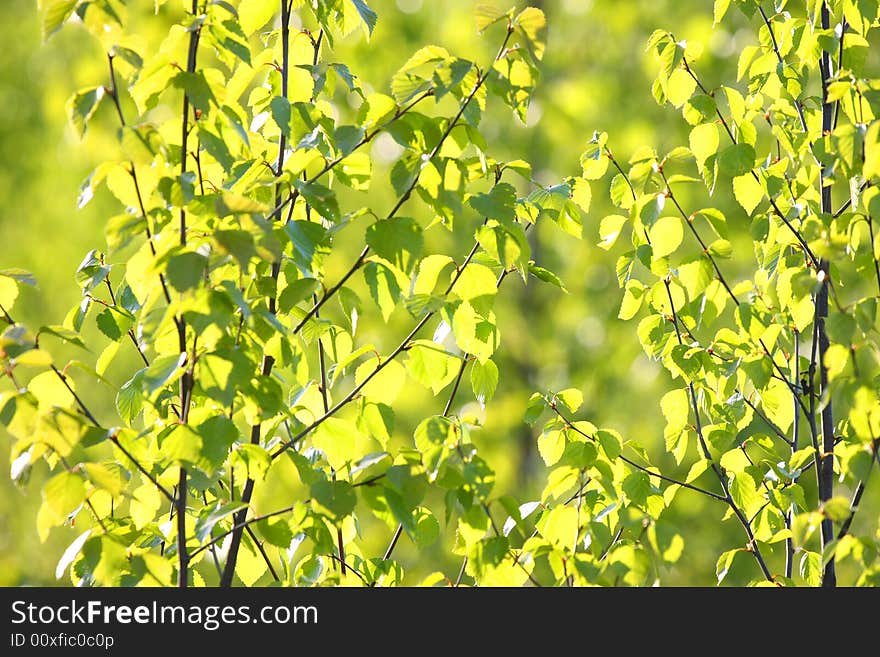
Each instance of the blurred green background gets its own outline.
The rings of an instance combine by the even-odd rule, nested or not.
[[[586,402],[582,416],[644,444],[658,464],[674,470],[672,460],[664,457],[659,397],[670,387],[669,376],[642,354],[633,325],[616,319],[620,296],[613,267],[617,255],[597,248],[599,220],[612,211],[604,180],[593,187],[593,206],[580,242],[545,224],[532,237],[536,261],[561,275],[570,294],[533,281],[526,287],[510,276],[499,294],[502,347],[498,356],[502,375],[497,396],[487,409],[486,426],[474,438],[497,474],[497,494],[512,493],[522,500],[536,498],[544,482],[544,466],[535,455],[533,431],[520,421],[531,392],[573,386],[584,390]],[[76,88],[106,82],[106,61],[84,29],[71,25],[42,46],[35,0],[3,0],[0,31],[6,37],[0,53],[0,266],[30,269],[40,282],[39,291],[25,290],[16,305],[16,318],[33,326],[60,322],[81,296],[72,274],[87,250],[104,247],[102,223],[118,211],[110,196],[100,195],[82,211],[75,210],[79,185],[112,145],[115,125],[107,103],[82,144],[68,127],[63,103]],[[542,82],[533,100],[526,127],[493,102],[482,126],[492,155],[498,159],[522,158],[533,164],[536,179],[546,185],[578,171],[578,157],[595,129],[609,132],[611,149],[624,161],[635,148],[648,144],[662,150],[687,142],[687,126],[675,111],[658,107],[649,92],[656,66],[643,47],[654,28],[672,29],[678,38],[704,42],[698,71],[708,86],[734,82],[736,53],[756,37],[744,17],[735,14],[705,42],[712,23],[712,3],[698,0],[531,0],[547,13],[550,29]],[[369,45],[360,36],[342,42],[324,58],[346,62],[359,77],[378,91],[387,91],[391,75],[418,47],[433,42],[459,55],[485,64],[498,45],[477,35],[473,27],[473,0],[370,0],[380,19]],[[7,442],[0,452],[0,585],[55,584],[55,563],[77,530],[56,528],[45,545],[38,541],[34,518],[40,503],[39,484],[46,472],[36,469],[24,490],[10,483]],[[665,584],[711,585],[715,580],[715,561],[722,550],[743,543],[740,527],[730,520],[719,526],[722,508],[682,490],[669,514],[685,536],[685,551],[677,568],[662,575]],[[129,2],[137,30],[156,44],[177,14],[179,2],[170,2],[160,16],[152,16],[152,1]],[[384,172],[376,172],[371,198],[380,207],[389,207],[393,194]],[[737,560],[728,582],[743,583],[754,574],[749,559]],[[449,571],[458,566],[438,549],[421,558]],[[745,216],[731,198],[717,198],[716,204],[744,225]],[[473,239],[463,225],[451,250],[464,254]],[[397,556],[407,563],[414,563],[415,547],[402,545]],[[376,344],[391,347],[399,331],[392,330]],[[112,395],[104,394],[101,413],[112,414]],[[433,402],[420,394],[408,406]],[[388,537],[376,537],[377,551]]]

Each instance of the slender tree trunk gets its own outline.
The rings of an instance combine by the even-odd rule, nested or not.
[[[820,504],[832,499],[834,482],[833,461],[834,435],[834,420],[832,404],[828,389],[828,375],[824,357],[829,347],[826,325],[829,308],[829,263],[827,259],[821,259],[819,273],[822,283],[816,299],[816,317],[818,336],[818,361],[820,376],[820,388],[825,404],[821,412],[821,427],[822,451],[819,463],[819,496]],[[831,75],[831,54],[823,50],[820,62],[823,101],[822,110],[822,126],[823,134],[831,133],[833,122],[833,106],[828,100],[828,86]],[[826,185],[826,173],[823,168],[820,178],[821,192],[821,212],[828,214],[832,213],[831,185]],[[832,556],[825,567],[822,578],[822,587],[836,587],[835,561]],[[824,550],[834,537],[832,520],[824,517],[821,526],[822,546]],[[830,28],[830,15],[827,4],[823,2],[821,10],[821,26],[824,31]]]

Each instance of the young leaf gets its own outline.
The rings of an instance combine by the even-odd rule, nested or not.
[[[484,362],[474,361],[472,365],[470,378],[473,391],[476,398],[481,407],[485,407],[485,405],[494,395],[499,379],[499,373],[497,365],[489,358]]]
[[[98,108],[105,95],[106,91],[104,87],[93,87],[76,92],[67,102],[67,110],[69,119],[77,134],[80,139],[84,138],[89,122]]]

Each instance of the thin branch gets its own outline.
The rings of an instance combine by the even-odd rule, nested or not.
[[[461,566],[458,574],[454,583],[454,587],[459,587],[465,572],[469,557],[465,556],[462,561],[462,565]]]
[[[455,116],[449,122],[446,128],[431,151],[422,158],[422,164],[418,171],[385,218],[385,220],[392,219],[411,195],[418,183],[426,165],[435,158],[467,108],[488,79],[492,67],[488,67],[486,71],[480,73],[471,91],[461,103]],[[301,329],[328,300],[335,294],[350,277],[364,265],[366,257],[371,252],[368,244],[362,250],[353,264],[343,276],[341,280],[325,292],[318,303],[311,308],[292,330],[293,334],[298,334]],[[493,61],[497,62],[505,55],[507,46],[514,29],[510,26],[507,31],[503,42]]]
[[[606,145],[604,151],[609,160],[623,178],[629,189],[633,199],[635,202],[637,199],[637,195],[633,185],[627,173],[623,169],[613,155],[610,149]]]
[[[798,242],[806,255],[813,262],[814,266],[818,265],[818,259],[815,255],[802,235],[786,217],[779,207],[775,200],[768,193],[767,198],[775,213],[790,231]],[[738,144],[737,140],[728,123],[718,107],[716,105],[716,113],[725,129],[732,144]],[[686,70],[704,93],[709,94],[685,59],[684,64]],[[802,109],[799,102],[795,99],[795,105],[800,115],[803,129],[806,133],[806,124],[802,113]],[[759,175],[753,168],[750,172],[755,181],[759,183],[761,182]],[[790,189],[790,181],[786,178],[788,183]],[[799,212],[797,217],[800,218]]]
[[[174,503],[176,497],[157,481],[157,479],[140,463],[136,460],[126,448],[122,446],[115,434],[111,434],[109,438],[113,443],[135,466],[142,474],[148,478],[151,482],[168,501]]]
[[[832,215],[835,219],[839,217],[852,206],[852,195],[850,195]],[[865,179],[860,185],[858,189],[858,193],[860,194],[866,189],[872,185],[871,181]]]
[[[799,396],[795,394],[791,446],[791,455],[795,454],[799,447],[799,429],[800,425]],[[796,328],[793,332],[794,354],[792,365],[792,378],[796,383],[800,378],[800,335]],[[794,562],[794,540],[790,535],[786,540],[785,577],[792,578]],[[791,503],[787,512],[784,517],[786,529],[791,530],[792,524],[796,509],[794,503]]]
[[[716,273],[716,277],[725,289],[729,297],[737,307],[742,303],[733,292],[731,287],[724,276],[717,262],[710,252],[707,245],[700,235],[693,223],[692,216],[687,214],[677,199],[661,166],[659,172],[666,186],[666,196],[670,198],[701,247]],[[793,393],[797,393],[797,388],[788,379],[785,373],[773,357],[771,352],[761,336],[757,340],[765,354],[770,360],[772,368],[776,370],[780,378]],[[801,406],[805,414],[809,411],[801,401]]]
[[[128,329],[127,334],[135,347],[145,366],[149,367],[150,362],[138,342],[133,329]],[[110,280],[109,276],[104,279],[112,305],[111,307],[116,308],[117,304]]]
[[[290,32],[290,17],[289,6],[286,0],[281,0],[281,25],[282,59],[281,75],[282,97],[288,99],[289,50]],[[220,580],[220,587],[230,587],[232,583],[243,533],[239,529],[233,532],[224,570]],[[245,506],[233,516],[234,525],[245,521],[256,481],[248,475],[242,492],[241,501]],[[280,176],[283,166],[286,147],[286,137],[283,130],[279,139],[276,176]],[[264,377],[270,376],[275,362],[271,355],[264,353],[260,368],[260,374]],[[251,428],[250,443],[257,446],[260,442],[262,430],[261,422],[257,421]],[[268,297],[268,310],[271,315],[276,315],[276,297],[274,293]],[[280,272],[280,261],[274,261],[271,267],[272,278],[277,282]],[[281,207],[280,199],[282,187],[280,183],[276,185],[275,196],[276,206]],[[291,212],[294,207],[291,202]]]
[[[140,213],[144,221],[144,229],[148,245],[154,258],[157,254],[152,238],[153,238],[149,223],[149,219],[144,204],[134,161],[129,161],[129,172],[132,178]],[[127,125],[121,105],[119,95],[114,64],[114,55],[108,52],[108,62],[110,78],[110,95],[113,100],[122,129]],[[160,272],[159,278],[165,300],[170,304],[171,300],[164,274]]]
[[[297,505],[291,505],[263,515],[251,517],[251,518],[235,524],[227,530],[214,537],[208,542],[200,546],[190,553],[190,557],[193,558],[203,551],[223,540],[235,531],[240,531],[253,524],[281,514],[288,513],[295,509]]]
[[[695,424],[697,436],[704,455],[719,481],[728,505],[742,525],[749,541],[749,547],[757,562],[765,578],[769,581],[774,581],[765,561],[754,535],[751,524],[742,511],[734,501],[730,492],[727,480],[720,468],[711,455],[704,437],[695,388],[692,382],[688,382],[691,404],[695,417]],[[668,280],[664,281],[670,305],[670,311],[672,315],[676,334],[679,344],[683,344],[677,321],[677,313]]]
[[[135,466],[141,472],[146,476],[167,499],[174,502],[174,496],[156,480],[150,472],[131,455],[129,451],[120,444],[118,438],[115,433],[110,433],[108,437],[123,453]],[[97,428],[104,429],[87,407],[79,396],[71,386],[67,376],[64,374],[53,364],[51,368],[56,375],[73,397],[78,406],[82,412],[92,423]]]
[[[100,428],[101,426],[93,414],[91,413],[82,400],[69,383],[67,376],[63,373],[53,364],[49,365],[53,371],[70,393],[83,414],[86,416],[93,425]]]
[[[105,534],[108,530],[102,519],[98,514],[93,504],[87,495],[84,500],[92,515]],[[70,474],[74,474],[74,469],[70,466],[65,458],[57,450],[52,447],[47,445],[51,450],[55,452],[66,471]]]
[[[726,497],[705,489],[663,474],[642,465],[620,454],[618,459],[634,468],[643,472],[651,476],[699,493],[713,499],[727,503]],[[555,404],[550,407],[565,424],[567,428],[572,430],[592,442],[596,442],[596,438],[580,429],[558,409]]]
[[[355,567],[345,562],[346,561],[331,552],[326,554],[340,565],[342,574],[345,574],[349,570],[357,576],[365,586],[370,586],[370,585],[365,576]]]
[[[860,481],[855,490],[851,501],[849,514],[839,529],[836,540],[840,540],[848,534],[866,487],[873,468],[874,462],[877,461],[878,449],[880,445],[880,439],[874,439],[872,442],[871,466],[866,474],[864,479]]]
[[[397,527],[387,548],[382,558],[383,561],[387,561],[390,559],[393,552],[403,531],[403,526],[401,522]]]
[[[272,576],[276,583],[280,581],[279,577],[268,555],[265,550],[263,545],[253,531],[250,526],[245,526],[245,530],[260,553]]]
[[[755,415],[759,416],[773,431],[775,434],[787,444],[791,444],[791,443],[787,435],[781,431],[777,425],[773,422],[752,402],[741,392],[740,393],[745,403],[751,408]],[[799,415],[796,408],[796,419]]]
[[[284,443],[270,455],[273,460],[290,448],[294,447],[312,431],[356,398],[362,389],[391,362],[399,355],[408,348],[411,342],[420,331],[436,314],[438,310],[432,310],[425,314],[409,333],[385,359],[344,397],[331,408],[300,431],[292,438]],[[477,240],[464,262],[459,267],[443,294],[444,297],[448,296],[477,252],[478,242]],[[503,272],[499,277],[497,284],[499,287],[508,272]]]
[[[188,570],[190,557],[186,549],[186,514],[188,487],[187,481],[188,476],[186,467],[179,466],[179,479],[177,489],[176,511],[177,519],[178,569],[177,587],[182,588],[188,587]],[[180,379],[180,400],[181,406],[180,423],[187,424],[193,384],[193,370],[195,363],[195,339],[194,337],[193,355],[189,368],[182,373]],[[189,132],[189,120],[190,102],[189,95],[184,91],[181,124],[181,156],[180,171],[182,176],[186,173],[187,163],[187,143]],[[201,26],[194,23],[190,28],[190,32],[187,63],[187,75],[195,74]],[[176,319],[180,349],[183,354],[187,351],[186,338],[186,321],[182,315]],[[180,212],[179,238],[181,246],[187,246],[187,220],[185,207],[181,205]],[[192,0],[191,10],[192,18],[196,19],[198,12],[198,0]]]
[[[606,558],[610,551],[613,547],[619,540],[622,535],[623,531],[623,526],[621,526],[616,533],[608,545],[603,551],[598,560],[602,561]]]

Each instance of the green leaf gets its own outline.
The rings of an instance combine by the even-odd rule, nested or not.
[[[376,25],[378,17],[376,13],[368,6],[364,0],[350,0],[355,7],[365,26],[368,36],[371,36]]]
[[[327,220],[334,223],[340,221],[340,210],[336,195],[331,189],[315,182],[309,182],[298,180],[293,183],[311,208]]]
[[[555,399],[560,403],[571,413],[576,413],[582,405],[584,399],[583,394],[579,389],[573,388],[569,388],[555,393]]]
[[[398,108],[397,104],[392,97],[383,94],[375,93],[367,96],[367,97],[359,109],[357,119],[359,124],[365,129],[371,129],[383,124],[385,120],[393,116]]]
[[[419,549],[424,549],[436,542],[440,535],[440,524],[430,510],[424,507],[418,507],[414,512],[414,531],[408,532],[413,541]]]
[[[624,480],[622,486],[623,491],[634,505],[640,506],[644,506],[651,491],[651,486],[649,476],[644,472],[639,471],[629,474]]]
[[[261,536],[263,536],[269,544],[286,549],[290,547],[294,537],[293,531],[291,530],[289,522],[283,517],[275,517],[262,520],[255,524]]]
[[[599,232],[601,240],[597,245],[604,250],[610,250],[616,242],[622,229],[628,221],[628,218],[621,215],[610,215],[603,218],[600,223]]]
[[[143,371],[140,380],[142,390],[147,397],[151,397],[165,386],[170,381],[178,376],[187,360],[187,355],[186,353],[157,357],[151,362],[150,366]]]
[[[192,73],[185,71],[181,71],[175,75],[172,81],[173,85],[183,90],[194,108],[204,113],[208,113],[212,104],[217,104],[217,100],[204,71],[199,71]]]
[[[204,255],[194,252],[183,252],[169,258],[166,268],[166,276],[170,285],[181,293],[196,288],[203,279],[207,265],[207,259]]]
[[[842,496],[835,496],[823,503],[821,509],[824,516],[836,523],[841,523],[849,517],[850,513],[850,501],[846,498]]]
[[[464,301],[458,307],[452,317],[452,329],[457,345],[465,352],[476,356],[478,360],[484,361],[492,355],[500,342],[500,333],[497,326],[494,313],[490,311],[486,314],[478,313],[470,302]]]
[[[597,180],[602,178],[606,173],[610,160],[607,156],[605,150],[607,139],[607,134],[603,133],[595,132],[592,139],[588,143],[584,151],[580,157],[580,163],[582,170],[583,177],[587,180]]]
[[[0,277],[0,304],[7,312],[11,311],[19,294],[19,288],[15,281],[11,279],[3,277]]]
[[[482,32],[488,27],[497,22],[502,18],[509,15],[503,12],[495,5],[486,3],[481,3],[476,6],[474,10],[476,28],[478,32]]]
[[[250,35],[262,27],[271,19],[272,19],[278,10],[280,4],[275,0],[241,0],[238,7],[238,15],[241,27],[246,35]]]
[[[748,515],[760,502],[760,498],[755,481],[749,473],[743,471],[732,476],[729,485],[730,494],[734,502],[742,511]]]
[[[164,499],[156,488],[151,482],[140,486],[133,491],[130,503],[130,512],[135,528],[141,529],[151,522],[152,522],[160,508]]]
[[[746,143],[741,142],[726,147],[719,152],[718,159],[718,164],[721,171],[732,177],[741,176],[750,172],[755,165],[756,154],[754,147]]]
[[[211,535],[213,530],[217,523],[247,506],[240,502],[223,503],[219,501],[201,509],[195,525],[195,535],[199,542],[205,542]]]
[[[393,77],[391,85],[392,92],[397,102],[402,104],[407,102],[415,96],[431,87],[431,82],[424,76],[416,73],[416,71],[425,71],[428,64],[435,65],[448,59],[449,55],[447,50],[439,46],[429,45],[417,50]]]
[[[467,203],[482,216],[501,221],[513,221],[517,218],[514,209],[517,199],[516,189],[508,183],[498,183],[487,193],[479,193],[472,196]]]
[[[160,454],[167,463],[185,466],[199,466],[201,461],[201,453],[203,446],[202,438],[191,425],[177,424],[172,429],[160,442]]]
[[[457,441],[457,435],[454,424],[449,418],[440,415],[436,415],[424,419],[417,427],[414,432],[414,441],[415,445],[420,451],[425,452],[440,446],[453,447]]]
[[[407,351],[407,358],[405,365],[411,378],[433,391],[435,395],[448,385],[455,376],[461,361],[447,352],[440,346],[429,341],[420,340],[415,342]]]
[[[319,282],[313,278],[299,278],[290,283],[283,289],[278,298],[278,310],[284,313],[289,313],[295,305],[303,301],[310,298],[319,286]]]
[[[865,160],[863,164],[862,173],[865,179],[870,179],[874,178],[880,174],[880,121],[874,121],[868,128],[864,138],[864,154]]]
[[[78,4],[80,0],[49,0],[46,4],[45,12],[42,23],[42,38],[45,43],[63,24],[71,15]]]
[[[257,253],[254,244],[253,236],[249,232],[242,230],[215,230],[213,236],[217,242],[221,252],[224,252],[234,257],[243,271],[247,271],[250,260],[257,257]]]
[[[497,365],[489,358],[484,362],[474,361],[471,368],[470,378],[473,391],[476,398],[481,407],[485,407],[486,402],[493,398],[499,379],[499,373]]]
[[[69,119],[77,134],[80,139],[84,138],[89,122],[98,108],[106,92],[104,87],[93,87],[76,92],[67,102],[67,110]]]
[[[712,242],[708,247],[708,251],[711,255],[726,259],[732,257],[733,253],[733,248],[731,243],[725,239],[719,239]]]
[[[57,563],[55,573],[56,579],[61,579],[69,567],[78,556],[84,544],[91,534],[92,530],[90,528],[78,536],[67,548]]]
[[[97,327],[105,336],[114,341],[118,341],[128,331],[132,321],[126,316],[113,309],[108,308],[97,315],[96,320]]]
[[[528,262],[531,250],[523,228],[517,223],[502,225],[498,224],[493,220],[479,228],[476,235],[478,240],[487,253],[499,262],[507,270],[516,267],[524,268]]]
[[[713,25],[718,25],[724,17],[731,3],[731,0],[714,0],[713,15],[714,20]]]
[[[635,279],[630,279],[626,284],[624,294],[618,314],[618,318],[625,321],[630,319],[637,314],[643,303],[645,296],[645,289],[643,284],[639,281]]]
[[[733,474],[737,474],[742,472],[751,465],[750,461],[742,449],[734,448],[721,456],[720,465],[726,470]]]
[[[808,550],[804,550],[799,565],[799,573],[804,579],[807,585],[813,587],[819,586],[821,582],[823,572],[821,554]]]
[[[690,149],[694,155],[698,164],[702,165],[708,158],[716,153],[718,149],[720,141],[717,126],[713,123],[704,123],[694,127],[691,131],[689,139]]]
[[[393,271],[383,264],[371,261],[364,266],[364,276],[370,291],[371,296],[380,310],[384,321],[388,321],[397,303],[400,299],[402,288]]]
[[[578,513],[576,509],[570,506],[559,505],[542,514],[537,524],[537,528],[541,535],[550,543],[564,549],[569,550],[573,548],[578,537]]]
[[[401,217],[377,221],[367,229],[365,238],[366,242],[375,253],[391,263],[405,273],[410,273],[421,255],[424,245],[422,228],[414,219]]]
[[[355,379],[356,385],[360,385],[368,376],[372,376],[360,392],[364,398],[372,402],[389,405],[393,404],[406,383],[406,369],[395,360],[387,361],[379,372],[373,376],[378,367],[378,362],[375,358],[364,362],[355,370]]]
[[[328,516],[335,521],[339,521],[353,512],[356,506],[357,498],[354,490],[350,483],[343,481],[337,481],[319,480],[311,485],[310,491],[312,502],[318,511]]]
[[[568,292],[562,280],[554,273],[542,267],[530,263],[528,267],[529,273],[542,281],[558,287],[564,292]]]
[[[666,216],[658,219],[650,228],[649,233],[654,257],[657,258],[667,256],[675,252],[683,240],[684,232],[682,223],[680,218],[676,216]]]
[[[560,459],[564,453],[566,442],[565,433],[557,429],[545,430],[538,438],[537,444],[539,453],[545,464],[550,467],[556,464]]]
[[[32,273],[26,270],[18,268],[8,268],[0,270],[0,277],[10,278],[20,283],[28,285],[32,287],[36,287],[37,283],[36,279]]]
[[[739,554],[746,551],[742,548],[737,548],[725,552],[720,556],[716,564],[716,577],[719,584],[725,579],[729,572],[735,557]]]
[[[690,74],[685,70],[681,68],[677,68],[671,74],[666,82],[666,92],[667,100],[674,106],[678,108],[682,107],[691,97],[696,89],[696,82]]]
[[[482,298],[494,298],[497,292],[497,279],[492,270],[485,266],[471,262],[466,268],[462,269],[461,273],[452,290],[460,299],[471,301]]]
[[[293,245],[293,258],[296,265],[304,276],[310,278],[315,278],[317,273],[320,269],[323,257],[330,252],[327,245],[328,237],[328,232],[318,223],[306,221],[291,221],[284,226],[284,230]]]
[[[519,34],[523,37],[524,44],[531,55],[536,61],[540,61],[543,57],[546,44],[546,38],[547,24],[545,15],[540,9],[533,7],[528,7],[515,17],[513,23]]]
[[[140,413],[142,409],[145,399],[142,389],[142,385],[143,369],[131,379],[121,386],[117,393],[115,402],[117,411],[126,424],[131,425]]]
[[[73,344],[83,349],[88,349],[77,332],[73,331],[62,326],[51,325],[41,327],[37,333],[37,337],[43,334],[48,334],[58,338],[65,342]]]
[[[66,517],[82,504],[85,496],[85,486],[82,477],[71,472],[64,471],[57,474],[47,481],[43,488],[43,496],[45,504],[60,518]]]
[[[733,185],[734,195],[737,201],[750,216],[755,209],[761,202],[764,195],[764,191],[760,183],[749,173],[739,176],[733,179]]]
[[[661,400],[661,409],[667,424],[666,433],[672,433],[677,432],[683,429],[687,426],[690,408],[687,390],[679,388],[666,393]]]
[[[254,444],[238,444],[232,452],[231,459],[231,464],[234,466],[235,476],[243,480],[249,478],[256,480],[261,480],[265,475],[272,463],[271,457],[265,448],[260,445]]]
[[[364,128],[356,126],[347,125],[343,125],[337,127],[334,133],[334,142],[339,154],[345,156],[351,154],[361,143],[365,134]]]
[[[355,450],[358,439],[361,435],[356,425],[348,420],[331,417],[326,420],[314,430],[313,444],[324,453],[330,466],[337,470],[341,469],[350,461],[359,456]]]

